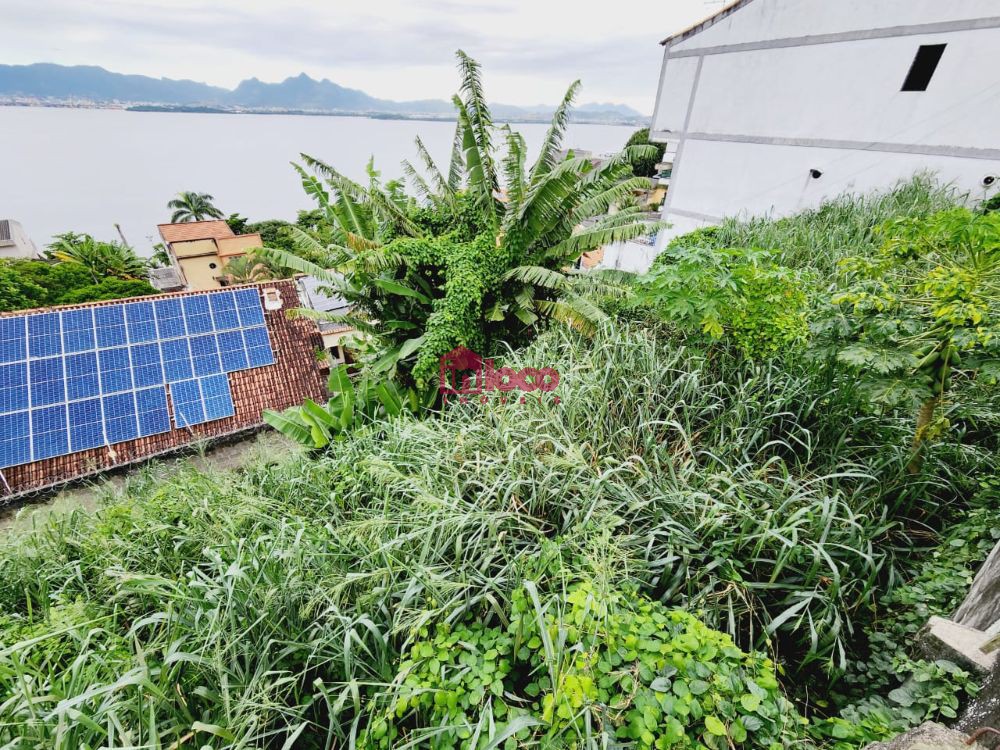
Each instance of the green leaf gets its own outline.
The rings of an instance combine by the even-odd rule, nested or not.
[[[704,721],[706,729],[713,735],[720,736],[725,736],[727,733],[725,725],[715,715],[709,715],[705,717]]]

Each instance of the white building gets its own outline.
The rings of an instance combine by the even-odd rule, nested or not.
[[[657,251],[671,238],[728,216],[788,215],[841,193],[885,188],[920,171],[931,171],[979,199],[1000,187],[1000,68],[1000,0],[738,0],[703,22],[664,41],[664,55],[651,137],[668,145],[665,160],[674,163],[662,214],[673,226],[659,234]]]
[[[19,222],[7,219],[0,219],[0,259],[13,259],[34,258],[38,256],[38,252],[33,242],[27,235]]]

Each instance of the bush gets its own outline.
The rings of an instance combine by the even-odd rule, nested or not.
[[[637,749],[676,748],[784,747],[783,740],[796,736],[798,719],[790,703],[781,696],[772,662],[761,654],[744,654],[729,637],[706,627],[685,611],[670,610],[634,592],[597,592],[591,584],[581,582],[543,606],[536,587],[529,582],[514,595],[509,626],[505,629],[477,622],[424,629],[398,670],[395,692],[384,712],[375,712],[360,747],[390,748],[422,738],[433,748],[517,747],[521,746],[574,747],[580,742],[625,743]]]
[[[807,304],[803,275],[772,262],[772,254],[760,250],[722,249],[695,246],[681,248],[661,254],[662,261],[640,280],[636,291],[637,305],[657,308],[666,320],[689,332],[704,334],[712,340],[728,338],[749,358],[763,358],[805,344],[808,328],[805,311]]]

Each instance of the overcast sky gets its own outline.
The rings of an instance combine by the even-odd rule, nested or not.
[[[4,30],[0,63],[21,64],[40,62],[99,65],[118,72],[198,80],[231,88],[246,77],[275,81],[303,72],[388,99],[449,98],[457,83],[452,51],[461,47],[483,63],[488,96],[495,102],[527,105],[558,102],[571,80],[582,78],[584,87],[580,102],[618,102],[651,114],[661,53],[657,41],[723,6],[719,0],[661,0],[657,2],[626,0],[193,0],[0,0],[0,28]]]

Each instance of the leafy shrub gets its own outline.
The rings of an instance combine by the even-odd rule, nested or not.
[[[805,312],[807,303],[803,275],[773,262],[773,254],[763,250],[721,249],[695,246],[676,249],[670,254],[640,281],[637,293],[639,304],[654,305],[668,319],[683,329],[701,332],[714,340],[730,338],[745,355],[752,358],[762,358],[800,345],[806,340],[808,329]]]
[[[827,341],[826,348],[836,350],[838,360],[852,369],[865,385],[870,399],[880,407],[905,406],[917,410],[911,471],[920,469],[920,451],[925,442],[949,430],[951,424],[937,414],[941,401],[949,394],[954,372],[981,373],[988,378],[1000,378],[1000,214],[978,215],[964,208],[955,208],[922,218],[900,218],[878,229],[884,243],[877,258],[853,257],[840,261],[846,276],[844,288],[832,296],[833,309],[816,329]]]
[[[528,583],[514,595],[509,626],[505,630],[478,622],[422,630],[397,674],[398,689],[385,714],[375,715],[361,747],[389,747],[424,736],[432,748],[518,747],[523,742],[549,747],[575,747],[580,743],[625,743],[640,750],[678,748],[783,747],[782,740],[794,736],[799,720],[779,689],[773,664],[764,655],[742,653],[728,636],[708,628],[684,611],[670,610],[640,595],[615,591],[599,593],[588,583],[574,585],[564,596],[544,607],[533,584]]]

